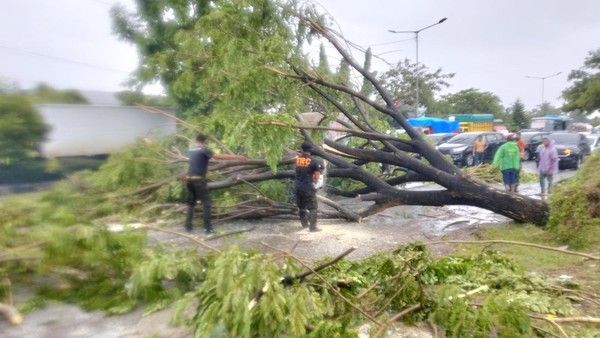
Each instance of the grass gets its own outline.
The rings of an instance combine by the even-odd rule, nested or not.
[[[521,265],[525,270],[537,273],[552,278],[557,278],[562,275],[573,276],[572,282],[579,284],[582,288],[593,290],[600,290],[600,262],[587,260],[581,257],[529,247],[506,244],[495,244],[491,247],[506,255]],[[481,240],[507,240],[527,242],[554,247],[567,247],[555,239],[555,235],[543,229],[533,225],[526,225],[511,223],[488,226],[475,233],[476,239]],[[483,249],[484,245],[460,245],[455,248],[455,254],[467,255],[479,252]],[[584,252],[596,254],[600,252],[600,248],[594,248]]]

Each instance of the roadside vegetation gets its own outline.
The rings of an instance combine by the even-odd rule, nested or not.
[[[452,76],[403,61],[381,77],[370,70],[370,57],[365,57],[364,67],[353,63],[352,67],[364,75],[363,84],[354,84],[345,41],[327,28],[327,19],[310,6],[304,8],[294,1],[201,2],[166,0],[138,3],[137,12],[117,7],[113,9],[115,29],[121,38],[137,45],[142,55],[137,77],[140,86],[157,81],[164,83],[170,100],[150,99],[176,108],[184,132],[163,140],[145,139],[108,159],[98,170],[77,172],[47,191],[2,199],[0,211],[0,313],[15,325],[23,319],[19,316],[58,300],[115,315],[143,307],[147,314],[171,306],[174,310],[173,324],[186,326],[198,337],[356,337],[359,326],[368,325],[370,334],[379,338],[398,321],[422,326],[448,337],[512,337],[595,336],[600,330],[600,297],[597,293],[599,276],[600,181],[595,172],[600,166],[600,154],[590,157],[575,177],[557,186],[550,200],[550,209],[540,200],[507,194],[486,185],[500,181],[496,167],[486,165],[466,170],[466,177],[414,132],[410,139],[387,135],[393,124],[407,121],[385,90],[374,92],[379,80],[396,97],[412,98],[415,71],[430,85],[420,87],[424,101],[434,109],[437,94]],[[225,189],[214,191],[215,221],[230,220],[249,212],[277,210],[288,216],[297,210],[289,201],[290,155],[305,138],[321,143],[320,133],[297,132],[296,112],[328,111],[325,121],[335,121],[343,110],[357,141],[345,145],[329,142],[335,150],[319,154],[329,157],[332,188],[352,196],[376,194],[373,214],[391,205],[390,195],[399,198],[394,203],[440,206],[457,200],[522,218],[537,209],[536,221],[541,226],[549,215],[547,228],[517,223],[483,228],[473,234],[478,238],[459,242],[407,243],[360,260],[345,259],[351,248],[334,258],[309,263],[288,252],[264,245],[264,250],[214,247],[210,239],[171,231],[168,226],[180,222],[184,187],[177,179],[185,169],[186,156],[181,152],[199,130],[208,134],[217,151],[243,153],[255,161],[209,171],[209,181]],[[344,58],[334,74],[323,54],[315,68],[305,57],[302,47],[319,36],[335,44]],[[494,94],[471,89],[443,98],[443,106],[465,109],[464,98],[483,98],[476,107],[485,112],[488,106],[503,110]],[[36,135],[23,141],[24,158],[33,158],[45,128],[36,123]],[[433,181],[449,189],[442,191],[416,191],[396,189],[412,182]],[[190,246],[168,245],[151,236],[154,231],[169,232],[190,241]],[[406,170],[393,177],[384,176],[379,165],[383,163]],[[511,110],[515,126],[525,124],[521,108],[517,103]],[[120,99],[133,103],[140,99],[137,92],[127,92]],[[46,169],[59,170],[67,165],[49,161]],[[12,164],[11,154],[0,153],[0,162]],[[31,298],[15,301],[21,290],[29,291]],[[7,139],[0,139],[0,144],[22,149]],[[450,254],[435,256],[433,245]],[[18,102],[29,113],[31,105]],[[517,205],[521,212],[506,212]],[[535,177],[522,175],[523,183]]]
[[[428,322],[449,337],[486,337],[494,333],[504,337],[561,335],[560,329],[573,336],[591,336],[597,331],[598,323],[582,321],[582,317],[600,315],[600,301],[596,294],[600,272],[597,261],[566,253],[508,244],[461,244],[446,256],[435,256],[423,243],[413,243],[357,261],[342,259],[316,272],[318,265],[332,261],[304,262],[291,253],[265,248],[265,252],[241,250],[234,246],[221,250],[211,246],[210,241],[191,242],[198,246],[172,247],[148,239],[148,232],[158,219],[179,221],[180,215],[148,212],[148,201],[166,204],[179,193],[168,185],[154,195],[133,198],[128,193],[138,188],[133,182],[156,175],[156,167],[136,159],[134,149],[111,158],[98,172],[82,172],[59,184],[50,191],[2,200],[0,208],[0,303],[9,304],[16,290],[27,286],[34,296],[14,306],[26,313],[53,301],[75,303],[89,310],[102,310],[112,314],[124,313],[142,305],[148,313],[171,306],[175,307],[174,323],[189,326],[197,336],[269,336],[354,337],[362,324],[369,325],[371,334],[381,335],[398,319],[410,324]],[[561,233],[529,225],[508,224],[483,228],[475,233],[476,240],[508,240],[530,242],[551,247],[563,246]],[[555,199],[588,174],[598,160],[597,156],[589,159],[580,173],[557,189]],[[584,251],[593,253],[600,251],[595,243],[588,243]],[[132,169],[119,173],[125,167]]]

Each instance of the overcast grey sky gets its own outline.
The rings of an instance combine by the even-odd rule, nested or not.
[[[438,21],[442,17],[449,18],[445,23],[420,33],[420,61],[431,68],[441,67],[447,72],[456,72],[449,93],[472,87],[495,92],[507,106],[520,96],[529,109],[541,102],[541,84],[539,80],[526,79],[524,75],[543,76],[562,71],[558,77],[546,80],[546,101],[560,105],[560,91],[568,85],[566,78],[570,70],[580,67],[588,50],[600,48],[600,0],[574,0],[570,1],[550,0],[423,0],[401,1],[319,0],[320,4],[336,19],[346,37],[363,46],[398,40],[406,40],[393,44],[373,46],[375,54],[395,50],[399,51],[382,55],[392,63],[407,57],[414,60],[415,44],[410,35],[395,35],[388,33],[387,29],[414,30]],[[15,80],[26,88],[42,80],[59,87],[72,87],[84,89],[121,90],[129,72],[135,68],[137,61],[135,48],[118,40],[112,33],[108,11],[114,0],[0,0],[0,76]],[[132,0],[120,0],[120,2],[131,6]]]

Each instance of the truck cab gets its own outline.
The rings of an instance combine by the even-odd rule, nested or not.
[[[570,129],[572,124],[572,119],[569,117],[557,115],[553,116],[534,117],[531,120],[530,128],[535,130],[547,132],[566,131]]]

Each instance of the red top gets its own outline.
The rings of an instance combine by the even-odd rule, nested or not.
[[[523,158],[525,157],[525,148],[527,145],[527,143],[521,138],[516,142],[518,147],[519,147],[520,153],[520,157]]]

